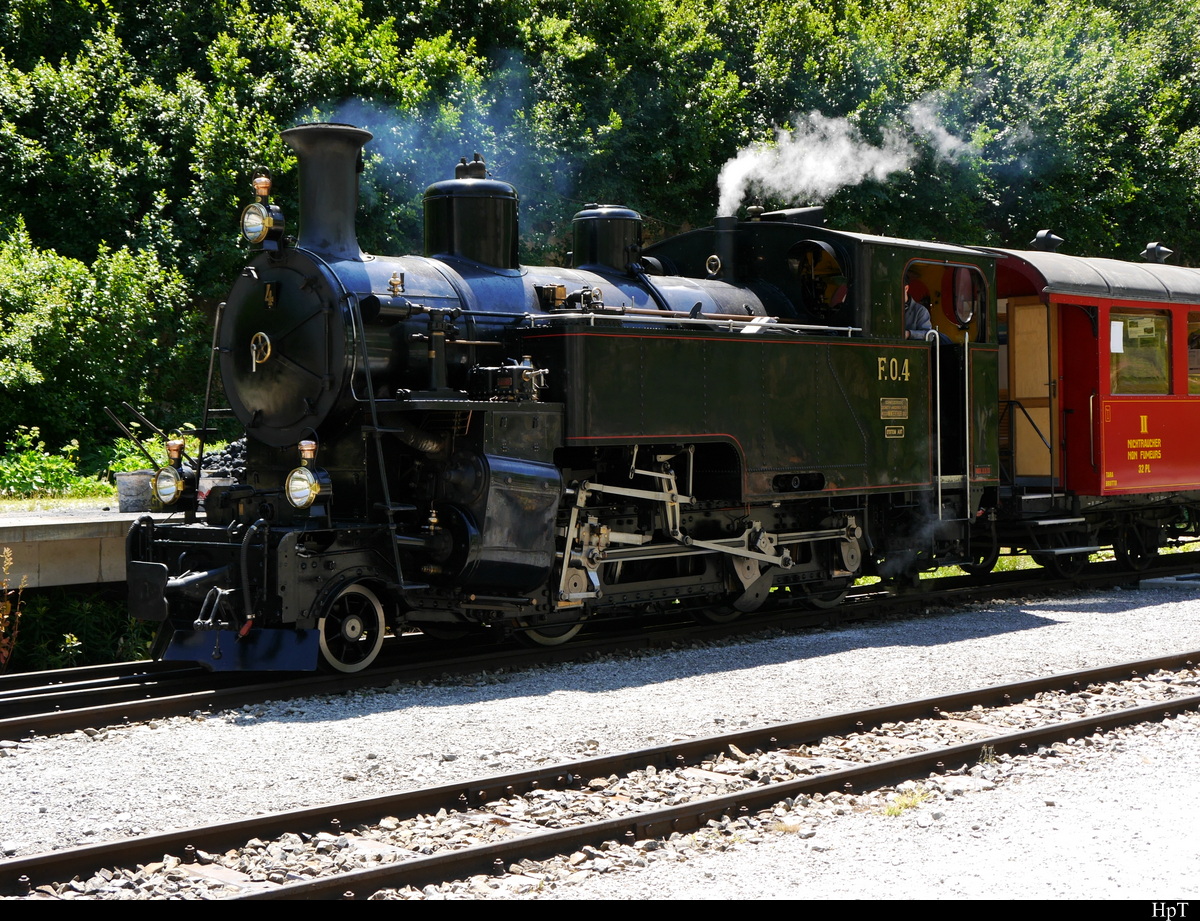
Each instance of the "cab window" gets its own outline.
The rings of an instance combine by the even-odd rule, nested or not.
[[[916,330],[916,338],[921,338],[920,333],[930,325],[950,340],[961,342],[965,331],[969,331],[972,341],[979,341],[985,337],[984,321],[986,317],[987,287],[984,277],[978,268],[974,266],[914,261],[906,266],[904,281],[908,300],[901,299],[905,307],[905,330]]]

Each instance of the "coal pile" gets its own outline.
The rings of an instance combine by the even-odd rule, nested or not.
[[[214,477],[226,477],[233,478],[243,483],[246,471],[246,439],[244,437],[231,443],[221,450],[206,452],[203,457],[202,468],[206,475]]]

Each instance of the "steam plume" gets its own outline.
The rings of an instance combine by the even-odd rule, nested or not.
[[[927,96],[907,106],[906,120],[916,133],[925,139],[940,158],[947,160],[956,160],[978,152],[977,146],[952,134],[944,127],[942,115],[942,105],[933,96]]]
[[[916,151],[898,129],[884,129],[882,146],[869,144],[847,119],[827,117],[815,111],[799,118],[799,125],[792,131],[778,130],[774,145],[760,142],[742,150],[722,168],[718,180],[720,199],[717,214],[733,215],[746,194],[752,190],[797,201],[823,201],[842,188],[869,179],[884,180],[890,173],[908,168],[916,158]]]

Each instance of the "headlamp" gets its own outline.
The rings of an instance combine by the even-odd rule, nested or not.
[[[297,509],[305,509],[310,507],[315,501],[321,490],[321,483],[312,470],[306,467],[298,467],[290,471],[285,482],[285,493],[290,504]]]
[[[246,241],[252,245],[260,245],[267,250],[279,250],[282,245],[285,223],[282,211],[278,206],[270,202],[271,180],[270,175],[264,170],[259,170],[253,179],[252,184],[257,201],[247,206],[242,212],[240,222],[240,230]]]
[[[184,490],[185,485],[183,476],[176,468],[169,466],[157,469],[152,482],[154,495],[163,506],[169,506],[177,502]]]
[[[266,240],[274,225],[274,218],[269,207],[265,204],[256,202],[249,205],[243,210],[241,217],[241,233],[250,244],[258,244]]]

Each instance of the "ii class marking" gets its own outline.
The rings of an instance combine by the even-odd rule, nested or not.
[[[878,381],[910,381],[910,370],[909,359],[888,358],[882,356],[877,359]]]

